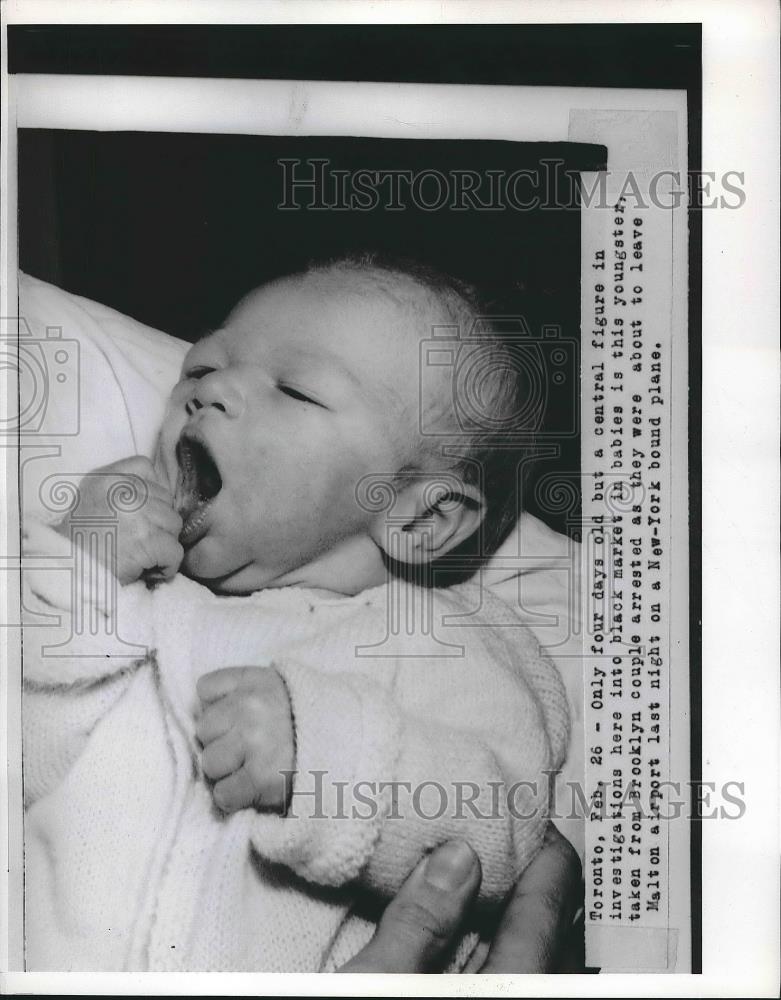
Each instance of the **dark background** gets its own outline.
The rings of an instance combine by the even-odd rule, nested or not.
[[[695,89],[700,85],[701,24],[607,24],[487,24],[153,25],[9,25],[9,72],[287,79],[310,79],[519,85],[644,87]]]
[[[402,211],[387,209],[384,196],[372,211],[316,209],[306,189],[294,192],[298,210],[279,210],[286,196],[281,158],[299,159],[295,176],[312,177],[311,159],[328,159],[328,170],[437,170],[445,175],[454,170],[538,171],[540,183],[519,184],[518,195],[528,201],[557,185],[563,195],[579,171],[602,169],[606,158],[604,147],[576,144],[357,138],[307,138],[21,129],[19,135],[20,267],[73,292],[104,302],[149,324],[190,341],[220,322],[242,294],[266,280],[302,269],[310,261],[368,249],[418,259],[477,286],[496,314],[522,314],[535,334],[542,324],[559,324],[566,336],[577,340],[579,327],[580,225],[576,189],[568,207],[519,211],[506,201],[498,211],[423,209],[407,197]],[[435,186],[426,184],[423,195],[434,201]],[[329,186],[324,193],[326,203],[334,197]]]

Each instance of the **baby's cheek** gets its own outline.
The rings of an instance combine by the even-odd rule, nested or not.
[[[220,541],[208,535],[191,548],[185,551],[185,555],[180,568],[186,575],[201,578],[207,578],[224,575],[239,567],[236,565],[231,565],[223,546]]]
[[[173,398],[168,404],[164,414],[157,442],[154,461],[156,466],[160,463],[165,465],[169,472],[176,469],[176,445],[186,420],[186,414],[182,406],[175,404]]]
[[[177,478],[177,469],[175,457],[170,448],[166,448],[166,444],[161,438],[157,443],[152,460],[154,472],[158,480],[168,487],[172,494],[175,493]]]

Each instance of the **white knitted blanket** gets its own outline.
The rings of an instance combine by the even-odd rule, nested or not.
[[[549,799],[547,770],[559,767],[567,750],[568,720],[565,694],[556,670],[509,608],[476,584],[431,592],[394,582],[351,598],[297,588],[271,589],[246,597],[218,597],[183,576],[150,592],[140,583],[122,589],[96,563],[73,554],[70,542],[39,523],[26,525],[24,665],[25,915],[28,970],[328,971],[352,956],[374,931],[367,903],[393,894],[425,851],[451,837],[467,838],[479,854],[483,871],[481,897],[487,903],[499,901],[540,846]],[[195,681],[203,673],[225,666],[274,664],[290,692],[295,728],[297,774],[289,814],[283,817],[247,809],[225,817],[214,808],[194,735]],[[470,936],[455,961],[457,966],[475,940]]]

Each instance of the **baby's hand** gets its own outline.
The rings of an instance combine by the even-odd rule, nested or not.
[[[80,480],[78,504],[75,510],[80,521],[94,515],[96,524],[104,523],[106,535],[116,530],[116,547],[105,547],[100,558],[112,561],[111,569],[123,585],[137,580],[143,575],[153,578],[170,578],[175,575],[183,558],[184,550],[178,539],[182,528],[182,519],[174,509],[174,498],[168,487],[159,480],[150,460],[142,456],[134,456],[100,468]],[[66,536],[70,533],[70,520],[67,516],[55,529]],[[112,500],[112,489],[116,491]]]
[[[206,776],[214,782],[213,797],[216,805],[227,814],[249,806],[284,813],[287,807],[288,781],[282,772],[292,772],[295,765],[294,731],[289,695],[280,674],[272,667],[233,667],[211,672],[200,677],[197,683],[197,691],[203,706],[195,734],[203,746],[202,767]]]

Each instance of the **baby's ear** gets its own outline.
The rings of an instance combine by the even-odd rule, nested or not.
[[[485,499],[479,487],[466,483],[454,472],[432,474],[420,473],[405,477],[404,483],[395,489],[393,502],[389,509],[377,514],[371,526],[371,535],[376,544],[390,557],[398,562],[411,565],[421,565],[440,558],[461,544],[478,529],[484,518],[486,509]]]

